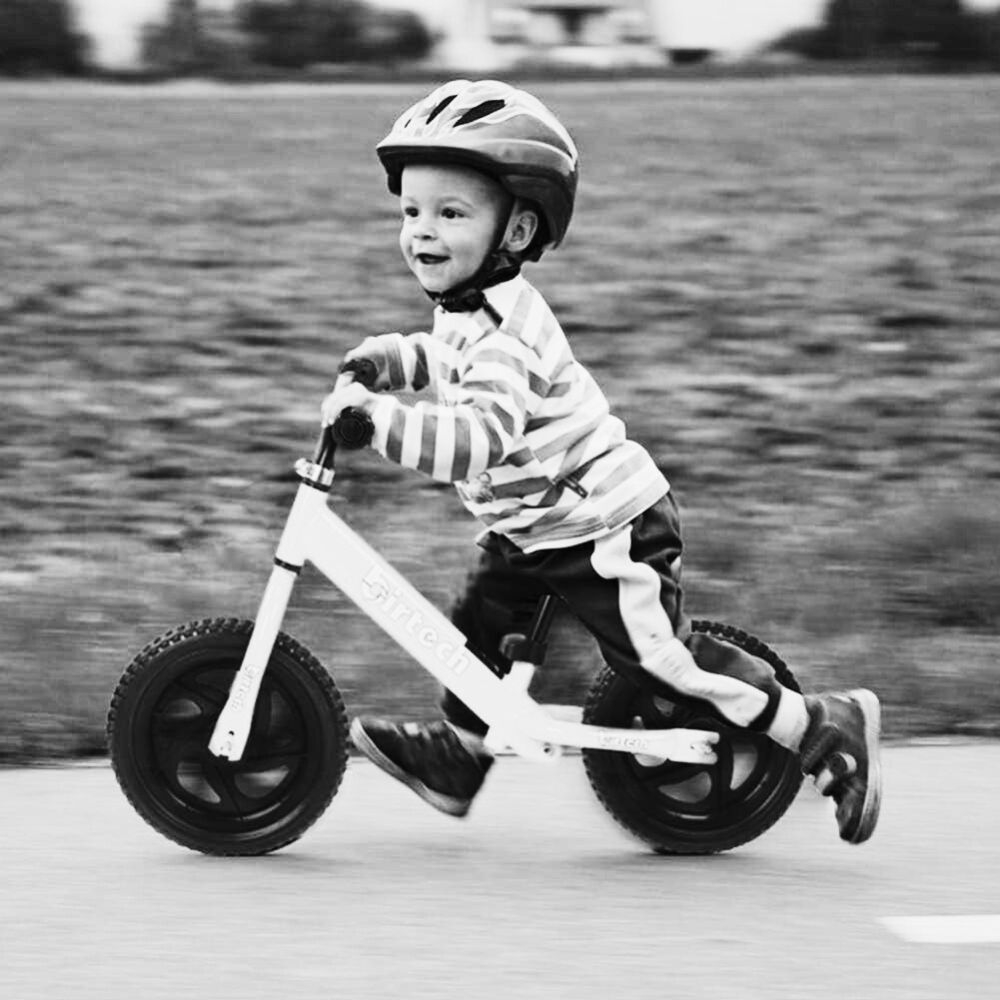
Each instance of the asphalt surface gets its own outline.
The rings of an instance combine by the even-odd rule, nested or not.
[[[214,859],[191,853],[158,836],[132,812],[107,766],[0,770],[0,997],[4,1000],[155,1000],[193,996],[223,1000],[313,1000],[320,997],[616,1000],[620,998],[965,1000],[1000,996],[1000,848],[999,743],[889,747],[884,754],[886,797],[881,825],[870,844],[851,848],[838,841],[829,804],[807,788],[778,826],[757,841],[729,854],[693,860],[647,854],[609,819],[591,794],[578,756],[548,767],[510,758],[500,761],[467,821],[441,816],[365,762],[353,762],[330,809],[303,839],[278,854],[256,859]],[[933,943],[943,925],[954,940]]]

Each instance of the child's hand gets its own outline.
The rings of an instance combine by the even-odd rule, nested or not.
[[[334,390],[324,400],[321,406],[322,425],[327,426],[333,423],[338,415],[345,409],[349,407],[355,407],[369,412],[377,398],[372,393],[354,379],[352,375],[348,373],[338,377]]]
[[[389,366],[384,345],[380,345],[380,337],[367,337],[359,346],[348,351],[344,356],[343,360],[344,364],[353,361],[362,360],[370,362],[376,370],[375,382],[369,387],[375,391],[383,391],[390,388]]]

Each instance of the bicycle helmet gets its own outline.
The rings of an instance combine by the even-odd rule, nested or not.
[[[575,144],[564,126],[539,100],[524,91],[495,80],[470,81],[462,79],[446,83],[404,112],[375,150],[387,174],[389,191],[399,196],[403,167],[412,163],[441,163],[466,165],[492,176],[513,196],[530,202],[540,211],[540,233],[525,256],[536,260],[544,250],[554,248],[563,240],[571,219],[578,179],[578,154]]]

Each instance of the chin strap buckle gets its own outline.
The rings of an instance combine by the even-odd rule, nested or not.
[[[521,261],[519,257],[502,250],[497,250],[488,256],[479,270],[473,277],[454,288],[442,293],[429,293],[432,300],[447,312],[473,312],[484,310],[497,327],[502,326],[504,319],[489,302],[484,293],[484,289],[510,280],[518,275],[521,269]]]

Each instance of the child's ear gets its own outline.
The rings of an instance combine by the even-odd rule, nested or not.
[[[538,216],[535,210],[525,207],[515,206],[508,224],[503,245],[505,249],[517,253],[521,253],[529,247],[538,229]]]

